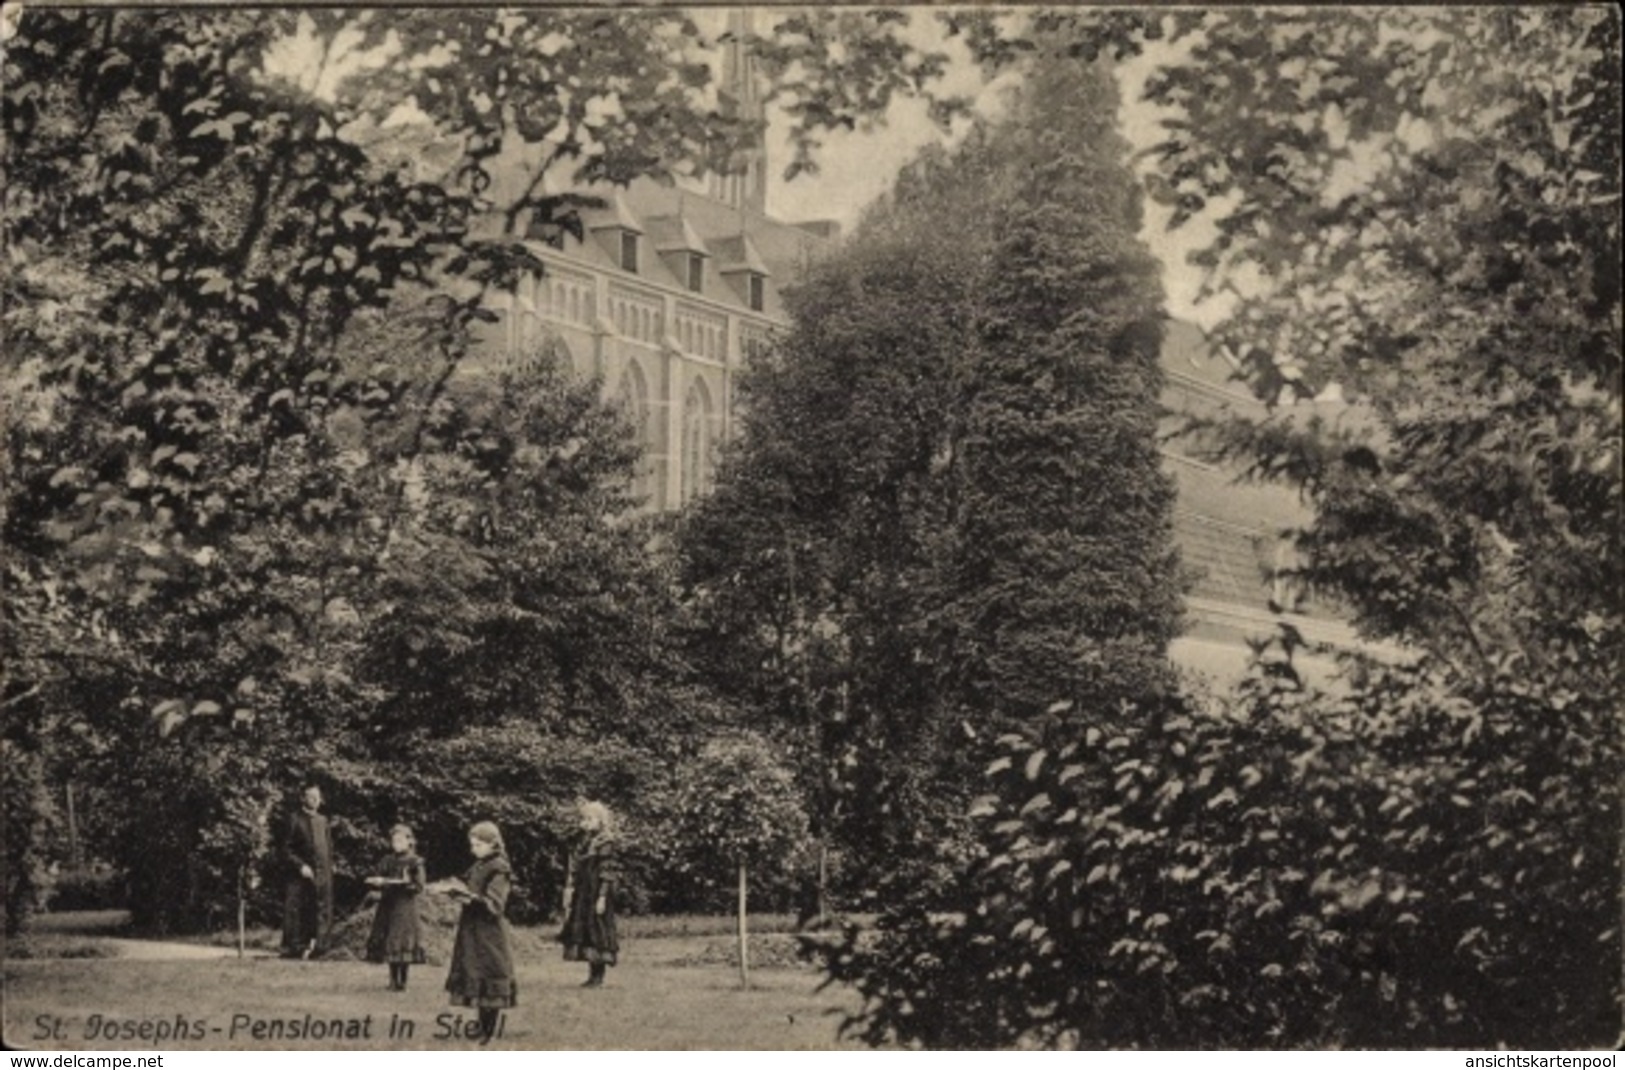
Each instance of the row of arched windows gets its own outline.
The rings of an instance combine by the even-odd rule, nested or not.
[[[662,315],[658,306],[614,297],[611,301],[612,321],[618,334],[651,344],[658,344],[662,336]]]
[[[557,269],[551,269],[546,278],[528,274],[521,277],[516,295],[518,307],[546,317],[560,319],[579,325],[589,325],[595,316],[595,300],[594,284],[589,277],[562,273]]]
[[[721,360],[724,356],[725,321],[702,320],[694,316],[679,313],[676,319],[676,340],[683,351],[713,360]]]

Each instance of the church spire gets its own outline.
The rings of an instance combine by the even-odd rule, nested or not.
[[[749,9],[733,9],[728,14],[720,93],[725,111],[762,126],[748,146],[736,153],[727,173],[709,176],[707,193],[737,209],[765,213],[767,183],[765,133],[766,111],[756,61],[749,51],[747,39],[754,31],[754,12]]]

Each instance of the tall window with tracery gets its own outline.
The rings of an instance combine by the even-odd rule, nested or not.
[[[640,452],[631,488],[633,495],[641,499],[649,499],[655,492],[655,464],[651,430],[649,394],[646,379],[636,361],[630,361],[622,373],[617,392],[618,402],[634,428]]]
[[[686,505],[709,487],[712,474],[712,402],[704,381],[696,380],[689,389],[684,407],[681,500]]]

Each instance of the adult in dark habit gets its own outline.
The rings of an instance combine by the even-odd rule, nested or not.
[[[291,958],[308,958],[327,950],[333,919],[333,856],[328,818],[320,812],[323,797],[318,786],[311,784],[303,789],[301,807],[290,820],[284,841],[282,859],[285,869],[285,889],[282,955]]]

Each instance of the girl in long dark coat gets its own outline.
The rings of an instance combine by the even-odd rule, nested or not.
[[[564,947],[564,959],[571,961],[586,961],[589,965],[589,975],[582,987],[599,987],[603,985],[607,968],[617,962],[618,940],[614,903],[614,896],[619,875],[615,854],[612,814],[605,805],[595,802],[586,802],[579,805],[580,835],[569,861],[565,893],[565,924],[558,938]]]
[[[510,866],[499,829],[494,823],[480,822],[469,831],[469,847],[476,860],[464,879],[466,887],[453,894],[464,903],[458,924],[446,988],[453,1004],[478,1008],[481,1044],[488,1044],[495,1033],[500,1010],[516,1006],[516,986],[509,933],[504,911],[512,885]]]
[[[377,874],[367,879],[369,885],[379,890],[380,896],[367,946],[367,959],[373,962],[388,962],[390,969],[390,990],[405,990],[410,965],[427,961],[422,947],[418,900],[425,887],[424,861],[415,852],[415,836],[408,825],[395,825],[389,833],[393,852],[380,863]]]

